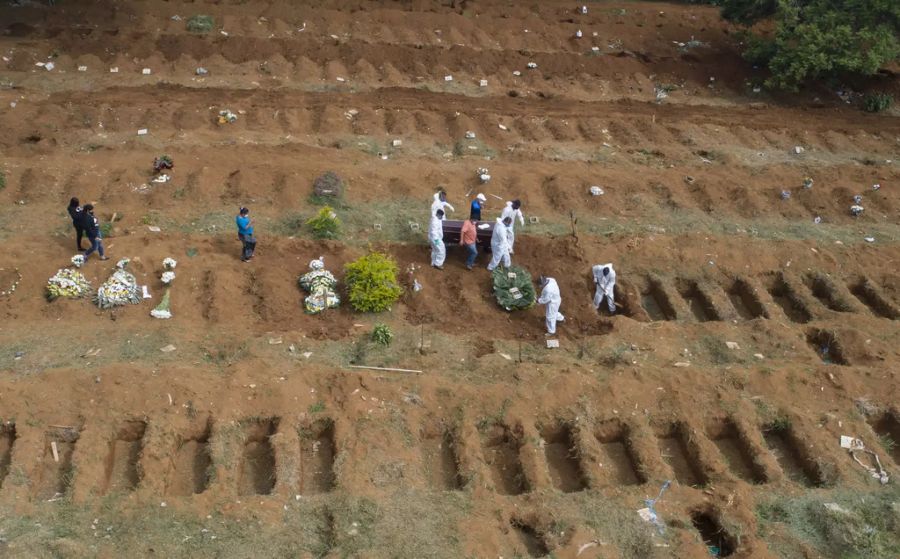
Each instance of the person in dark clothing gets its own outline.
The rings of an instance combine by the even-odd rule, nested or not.
[[[72,220],[72,222],[76,232],[77,241],[76,245],[78,251],[83,251],[82,244],[82,239],[85,233],[82,222],[83,215],[83,211],[78,198],[72,197],[67,210]]]
[[[238,238],[243,243],[243,247],[241,260],[246,263],[253,257],[256,244],[256,240],[254,236],[254,231],[251,218],[249,216],[249,209],[243,207],[239,209],[239,214],[235,219],[238,231]]]
[[[93,252],[98,252],[100,256],[100,260],[108,260],[104,253],[104,248],[102,242],[102,236],[99,221],[95,216],[93,210],[94,208],[92,204],[86,204],[82,209],[82,226],[88,238],[91,243],[91,247],[84,253],[85,263]]]
[[[482,209],[486,200],[485,194],[479,193],[476,197],[471,203],[470,210],[470,219],[477,221],[481,221],[482,217],[481,218]]]

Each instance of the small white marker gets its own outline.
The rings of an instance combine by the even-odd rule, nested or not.
[[[152,71],[150,68],[145,68],[142,70],[142,74],[145,75],[151,75]]]

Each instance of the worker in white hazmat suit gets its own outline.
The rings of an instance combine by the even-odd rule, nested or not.
[[[616,281],[616,273],[611,262],[603,265],[596,265],[592,267],[593,278],[595,285],[595,292],[593,302],[595,309],[599,310],[601,303],[606,297],[608,309],[611,315],[615,313],[614,289]]]
[[[443,239],[443,224],[444,210],[438,209],[436,213],[431,218],[428,237],[431,248],[431,265],[439,270],[443,270],[443,266],[446,256],[446,248]]]
[[[444,191],[440,191],[434,194],[433,202],[431,208],[431,216],[434,216],[438,210],[442,210],[446,214],[449,208],[450,212],[455,211],[454,207],[446,201],[446,194]]]
[[[556,322],[565,320],[565,318],[559,311],[561,303],[561,297],[559,288],[555,279],[541,276],[540,281],[542,289],[541,294],[538,300],[539,304],[545,305],[545,317],[547,333],[548,336],[556,334]]]
[[[510,218],[510,223],[508,227],[508,237],[509,253],[514,255],[515,233],[515,222],[517,218],[523,227],[525,223],[523,214],[520,209],[521,205],[521,201],[517,199],[515,200],[506,202],[506,205],[501,213],[501,219]]]
[[[511,220],[508,218],[504,219],[498,218],[495,223],[492,234],[491,243],[492,258],[487,268],[489,271],[493,271],[501,262],[504,268],[509,268],[511,265],[511,259],[509,254],[508,237],[508,225]]]

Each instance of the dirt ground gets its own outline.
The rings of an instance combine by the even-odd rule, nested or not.
[[[741,60],[738,30],[722,21],[716,8],[669,3],[589,2],[587,15],[565,2],[377,0],[190,2],[145,0],[130,2],[5,2],[0,9],[0,233],[4,245],[0,290],[18,286],[0,302],[0,557],[549,557],[582,559],[648,557],[900,557],[900,328],[900,113],[866,114],[823,85],[788,96],[755,90],[766,74]],[[494,219],[506,199],[521,198],[527,222],[518,227],[514,263],[558,279],[563,299],[558,349],[546,349],[541,307],[508,314],[495,303],[483,253],[474,272],[465,270],[462,252],[451,246],[445,271],[429,268],[425,233],[431,196],[443,186],[459,218],[476,192],[487,194],[486,219]],[[91,260],[82,270],[96,288],[123,256],[154,299],[105,312],[85,300],[45,300],[46,281],[74,255],[74,235],[64,207],[71,196],[95,203],[102,222],[115,221],[105,243],[110,261]],[[348,305],[314,316],[304,314],[297,279],[317,256],[342,280],[344,265],[374,248],[396,258],[406,292],[389,313],[355,314]],[[311,198],[313,179],[331,169],[347,182],[335,209],[344,226],[339,241],[315,241],[303,223],[319,209]],[[590,267],[611,261],[618,271],[616,316],[593,310]],[[884,487],[838,446],[841,434],[858,437],[877,454],[892,478]],[[241,204],[251,207],[259,239],[256,259],[242,264],[232,218]],[[170,321],[148,316],[165,289],[159,279],[165,256],[177,259]],[[844,88],[900,92],[896,74],[886,73]],[[152,160],[163,153],[176,160],[170,183],[152,183]],[[190,33],[185,21],[199,13],[215,17],[210,34]],[[396,336],[388,348],[369,341],[374,324],[388,324]],[[657,497],[658,526],[637,514]],[[410,373],[355,369],[351,365],[418,370]],[[230,125],[215,120],[223,108],[238,115]],[[849,215],[856,194],[862,196],[863,215]],[[492,181],[478,184],[478,167],[488,167]]]

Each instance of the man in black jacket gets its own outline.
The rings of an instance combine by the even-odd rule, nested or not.
[[[91,243],[91,247],[84,253],[85,263],[91,254],[96,250],[100,255],[100,260],[109,260],[104,254],[104,250],[102,242],[102,237],[99,224],[99,220],[95,217],[93,210],[94,208],[92,204],[86,204],[82,209],[82,226],[86,233],[88,238]]]
[[[67,210],[72,220],[76,233],[77,242],[76,246],[78,251],[84,250],[82,247],[82,239],[85,232],[83,226],[83,210],[78,199],[74,197],[71,199]]]

